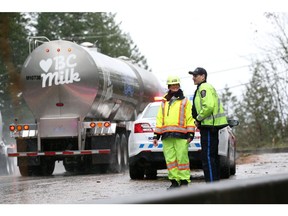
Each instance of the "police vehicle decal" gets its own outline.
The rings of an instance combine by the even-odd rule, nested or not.
[[[154,147],[154,145],[152,144],[139,144],[139,148],[142,149],[146,148],[150,149]],[[198,148],[202,147],[201,146],[201,144],[199,143],[193,143],[191,144],[190,142],[188,147],[191,148],[192,146],[193,145]],[[163,148],[163,144],[161,143],[160,142],[156,148]]]

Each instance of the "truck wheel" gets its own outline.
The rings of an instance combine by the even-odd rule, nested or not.
[[[74,170],[74,165],[72,164],[67,164],[63,163],[64,167],[66,172],[74,172],[75,168]]]
[[[49,176],[53,174],[55,167],[55,160],[54,160],[50,158],[43,158],[41,161],[41,167],[42,175],[45,176]]]
[[[111,148],[111,150],[110,167],[111,172],[116,173],[120,173],[122,170],[122,163],[121,146],[121,142],[119,134],[116,134],[115,139],[115,141]]]
[[[19,169],[21,176],[27,177],[25,176],[31,176],[36,175],[34,176],[39,176],[40,172],[39,173],[40,169],[39,169],[40,167],[38,166],[19,166]]]
[[[63,164],[66,172],[70,172],[71,173],[76,172],[76,163],[73,157],[66,157],[65,159],[64,157]]]
[[[122,162],[123,170],[127,170],[128,168],[128,144],[127,139],[125,134],[122,134],[121,138],[121,142],[122,156]]]
[[[136,165],[129,165],[129,170],[130,178],[134,180],[139,180],[140,178],[140,180],[144,179],[144,170],[145,172],[144,168],[139,167]]]
[[[32,175],[32,171],[30,170],[28,166],[19,166],[19,169],[21,176],[31,176]]]

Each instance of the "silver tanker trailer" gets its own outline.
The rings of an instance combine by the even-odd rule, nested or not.
[[[100,53],[94,48],[81,46],[71,42],[61,40],[45,41],[40,37],[30,41],[30,53],[23,66],[21,73],[21,85],[24,99],[35,117],[35,124],[20,123],[16,121],[10,125],[11,136],[16,138],[17,152],[8,154],[12,157],[17,157],[17,165],[22,176],[39,175],[52,175],[56,161],[62,161],[66,171],[72,172],[91,171],[105,171],[120,172],[128,166],[128,151],[127,142],[131,123],[149,102],[153,101],[154,97],[163,95],[163,88],[153,73],[145,70],[125,58],[112,58]]]

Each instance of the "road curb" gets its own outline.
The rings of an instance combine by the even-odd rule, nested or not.
[[[248,179],[234,180],[225,180],[218,182],[201,185],[196,185],[192,187],[176,189],[173,191],[167,191],[130,197],[105,200],[90,201],[90,202],[85,201],[85,203],[104,204],[287,204],[288,202],[287,194],[288,188],[288,174],[277,175],[273,175],[262,177]]]

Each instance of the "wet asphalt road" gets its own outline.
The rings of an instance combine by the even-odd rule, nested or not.
[[[101,174],[73,175],[66,173],[61,163],[56,163],[56,168],[53,176],[47,177],[21,177],[18,171],[13,175],[7,176],[0,176],[0,204],[54,204],[87,203],[100,200],[130,197],[137,195],[161,192],[165,191],[170,184],[165,170],[158,171],[158,176],[157,180],[131,180],[128,172],[117,174]],[[252,155],[245,155],[239,158],[236,168],[236,175],[231,177],[230,180],[250,178],[276,174],[288,173],[288,153],[270,153],[272,154]],[[191,187],[196,184],[205,184],[202,170],[191,170],[192,182],[188,185]]]

